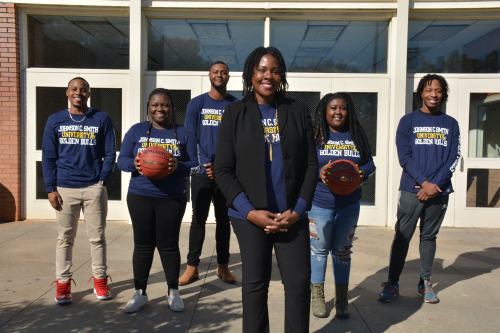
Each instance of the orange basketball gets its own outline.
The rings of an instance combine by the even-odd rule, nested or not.
[[[161,147],[155,146],[150,146],[141,153],[140,158],[141,170],[145,176],[151,179],[160,179],[168,175],[169,169],[169,160],[172,156],[170,152],[165,149]]]
[[[328,180],[327,185],[330,190],[334,193],[340,195],[347,195],[353,193],[359,186],[361,182],[360,170],[356,164],[348,160],[341,159],[343,160],[336,160],[328,165],[332,168],[327,169],[327,173],[326,178]]]

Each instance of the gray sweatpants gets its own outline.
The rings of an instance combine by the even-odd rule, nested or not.
[[[391,247],[390,258],[389,273],[388,277],[392,284],[397,284],[403,269],[407,254],[410,242],[416,228],[418,220],[420,219],[420,276],[421,280],[431,280],[431,276],[436,249],[436,239],[447,209],[449,195],[440,195],[426,201],[420,201],[415,193],[400,191],[400,196],[398,205],[397,222],[395,226],[395,236]]]
[[[68,188],[58,187],[57,189],[63,201],[61,212],[56,212],[58,227],[58,237],[56,251],[56,279],[60,282],[67,282],[72,276],[70,269],[72,265],[72,251],[77,231],[80,211],[83,210],[91,252],[93,276],[97,279],[101,279],[106,277],[106,245],[105,232],[108,200],[106,187],[97,184],[82,188]]]

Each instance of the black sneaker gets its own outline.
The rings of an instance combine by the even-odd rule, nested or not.
[[[387,282],[384,282],[380,285],[384,288],[383,289],[379,294],[378,300],[388,302],[392,301],[393,298],[398,296],[399,294],[399,284],[392,285],[390,280],[387,280]]]

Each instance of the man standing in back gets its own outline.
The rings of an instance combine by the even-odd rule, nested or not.
[[[217,61],[211,65],[209,75],[211,86],[210,91],[194,98],[189,102],[186,113],[185,126],[194,133],[199,143],[201,168],[199,174],[191,176],[192,206],[193,210],[189,241],[189,251],[187,259],[187,268],[185,272],[179,279],[179,285],[186,285],[199,277],[198,267],[205,237],[205,226],[210,208],[210,204],[213,200],[216,222],[216,231],[215,235],[218,267],[217,274],[225,283],[235,283],[236,279],[230,271],[228,266],[230,253],[229,248],[231,229],[226,201],[216,182],[213,171],[213,165],[220,123],[226,105],[237,100],[234,96],[227,93],[227,84],[230,78],[228,65],[221,61]]]

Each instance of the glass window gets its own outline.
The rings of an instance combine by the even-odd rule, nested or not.
[[[278,48],[283,54],[289,72],[336,73],[387,73],[388,27],[389,21],[305,21],[271,20],[271,45]]]
[[[36,87],[36,150],[42,150],[42,141],[45,128],[49,116],[57,112],[68,108],[68,98],[66,95],[66,87]]]
[[[472,93],[470,96],[469,134],[469,157],[482,158],[500,158],[500,152],[500,93]]]
[[[109,115],[113,123],[115,134],[116,146],[116,150],[120,151],[121,146],[122,130],[122,88],[91,88],[90,107],[103,111]]]
[[[79,68],[102,69],[129,69],[129,17],[88,17],[33,15],[28,15],[28,67],[57,68]]]
[[[500,169],[467,169],[467,190],[466,207],[487,207],[500,208]]]
[[[231,71],[242,71],[247,56],[253,49],[264,44],[264,20],[207,20],[185,19],[148,19],[148,70],[157,71],[161,70],[178,71],[208,71],[210,64],[216,61],[224,61],[229,67]]]
[[[409,73],[498,73],[500,69],[500,49],[498,36],[500,35],[500,20],[462,20],[440,21],[409,21],[407,67]]]

